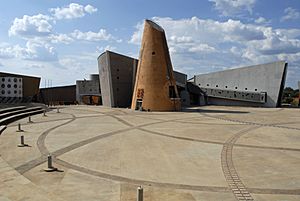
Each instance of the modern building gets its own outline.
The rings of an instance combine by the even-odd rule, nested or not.
[[[99,56],[98,59],[99,75],[101,91],[102,101],[103,105],[109,107],[130,107],[133,93],[134,83],[138,61],[136,59],[116,53],[110,51],[106,51]]]
[[[194,76],[194,83],[205,93],[206,99],[206,104],[238,106],[247,106],[270,107],[280,107],[282,95],[285,83],[287,68],[287,63],[283,61],[246,67],[198,75]]]
[[[179,97],[170,57],[168,47],[164,30],[159,25],[149,20],[145,20],[144,29],[142,40],[139,60],[134,89],[132,100],[131,109],[153,111],[173,111],[180,110],[181,106],[181,102]]]
[[[75,104],[76,102],[76,85],[72,85],[68,86],[61,86],[45,88],[41,88],[38,95],[38,102],[43,103],[47,105],[64,105]]]
[[[10,104],[10,103],[14,104],[15,103],[28,103],[32,101],[35,101],[38,93],[39,92],[40,78],[31,76],[15,74],[0,72],[0,103]]]
[[[97,74],[91,74],[90,76],[90,80],[77,80],[76,83],[76,101],[80,104],[87,104],[98,105],[102,104],[101,98],[100,85],[99,75]]]

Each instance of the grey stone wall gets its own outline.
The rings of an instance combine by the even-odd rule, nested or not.
[[[231,100],[226,98],[210,97],[208,99],[208,104],[225,105],[250,106],[273,107],[280,106],[281,100],[282,91],[284,86],[287,66],[287,63],[284,61],[280,61],[271,63],[252,66],[228,70],[206,74],[196,75],[194,81],[196,85],[203,89],[209,88],[210,89],[226,90],[244,92],[253,92],[255,93],[266,92],[267,96],[265,103],[259,103],[236,100]]]
[[[122,55],[113,52],[107,51],[98,57],[99,76],[101,89],[102,101],[104,106],[113,107],[130,107],[132,98],[133,89],[135,82],[135,77],[138,60]]]

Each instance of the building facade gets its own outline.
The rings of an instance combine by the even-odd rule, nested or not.
[[[251,106],[266,107],[280,107],[281,103],[281,100],[285,82],[287,69],[287,63],[283,61],[246,67],[198,75],[194,76],[194,83],[204,92],[207,97],[207,104],[222,105]]]
[[[132,100],[131,109],[153,111],[176,111],[181,109],[181,102],[179,97],[170,57],[168,47],[164,30],[159,25],[149,20],[145,20],[144,29],[141,46],[138,66],[137,70],[134,90]]]
[[[76,87],[75,85],[72,85],[68,86],[60,86],[45,88],[41,88],[39,92],[38,98],[38,102],[43,103],[47,105],[64,105],[75,104],[76,102]]]
[[[106,51],[99,56],[98,59],[99,76],[100,82],[102,101],[103,105],[109,107],[130,107],[131,103],[135,77],[137,68],[138,60],[133,58],[116,53],[110,51]]]
[[[0,72],[0,103],[28,103],[36,100],[38,92],[39,92],[40,78],[31,76],[15,74]]]
[[[98,105],[102,104],[101,93],[100,88],[100,84],[99,75],[97,74],[91,74],[90,76],[90,80],[77,80],[76,83],[76,99],[77,103],[82,104],[87,104]]]

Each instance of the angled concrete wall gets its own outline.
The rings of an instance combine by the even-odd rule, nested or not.
[[[284,61],[270,63],[252,66],[235,69],[228,70],[206,74],[197,75],[194,80],[195,84],[205,91],[209,90],[214,91],[214,90],[221,94],[224,98],[209,96],[207,100],[208,104],[223,105],[251,106],[268,107],[277,107],[281,105],[281,100],[282,92],[284,87],[287,68],[287,63]],[[253,98],[261,94],[266,93],[265,101],[260,102],[255,100],[251,101],[251,96],[248,101],[237,100],[233,97],[226,97],[227,92],[228,93],[240,94],[241,99],[250,93]],[[223,96],[221,93],[225,93]]]
[[[146,20],[145,22],[138,67],[134,91],[132,101],[131,109],[141,109],[153,111],[172,111],[180,109],[180,98],[179,98],[175,80],[167,43],[164,30],[160,26],[149,20]]]
[[[102,100],[103,105],[109,107],[130,107],[133,90],[136,71],[138,60],[123,55],[108,51],[106,51],[98,57],[99,76]]]

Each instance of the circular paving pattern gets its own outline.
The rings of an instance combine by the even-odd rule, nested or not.
[[[210,198],[220,200],[275,200],[282,196],[287,200],[297,200],[300,194],[299,171],[300,165],[294,155],[299,155],[300,147],[299,129],[297,115],[289,115],[291,111],[284,109],[232,108],[220,107],[207,107],[179,113],[137,112],[125,109],[111,109],[99,107],[91,107],[73,106],[61,109],[60,115],[52,112],[46,118],[37,117],[34,125],[27,125],[31,127],[41,125],[41,132],[36,132],[36,148],[38,157],[30,157],[22,162],[11,162],[10,164],[15,170],[35,183],[35,175],[36,169],[45,163],[49,152],[54,158],[54,163],[65,171],[75,171],[82,174],[115,182],[121,185],[132,185],[133,190],[138,184],[150,189],[171,189],[178,201],[183,192],[190,195],[191,200]],[[278,153],[278,161],[282,156],[289,158],[284,162],[289,163],[290,169],[278,174],[277,169],[271,166],[267,169],[263,169],[268,161],[255,161],[255,155],[243,155],[235,151],[235,147],[239,149],[247,149],[269,153]],[[278,130],[282,129],[284,139],[277,142],[276,147],[271,143],[262,143],[259,138],[265,133],[269,132],[266,128]],[[120,200],[129,200],[127,191],[119,190]],[[265,177],[272,175],[272,180],[261,181],[256,178],[261,175]],[[258,174],[247,166],[257,165]],[[12,159],[6,155],[1,155],[9,163]],[[149,191],[150,196],[159,197],[154,193]],[[283,184],[285,180],[289,180],[289,186]],[[271,132],[272,139],[276,141],[277,135],[272,136]],[[212,197],[203,193],[214,193]],[[266,129],[266,132],[258,133],[262,129]],[[63,192],[61,197],[68,198]],[[284,141],[290,146],[283,146]],[[288,118],[279,118],[286,115]],[[11,130],[16,126],[12,125]]]

